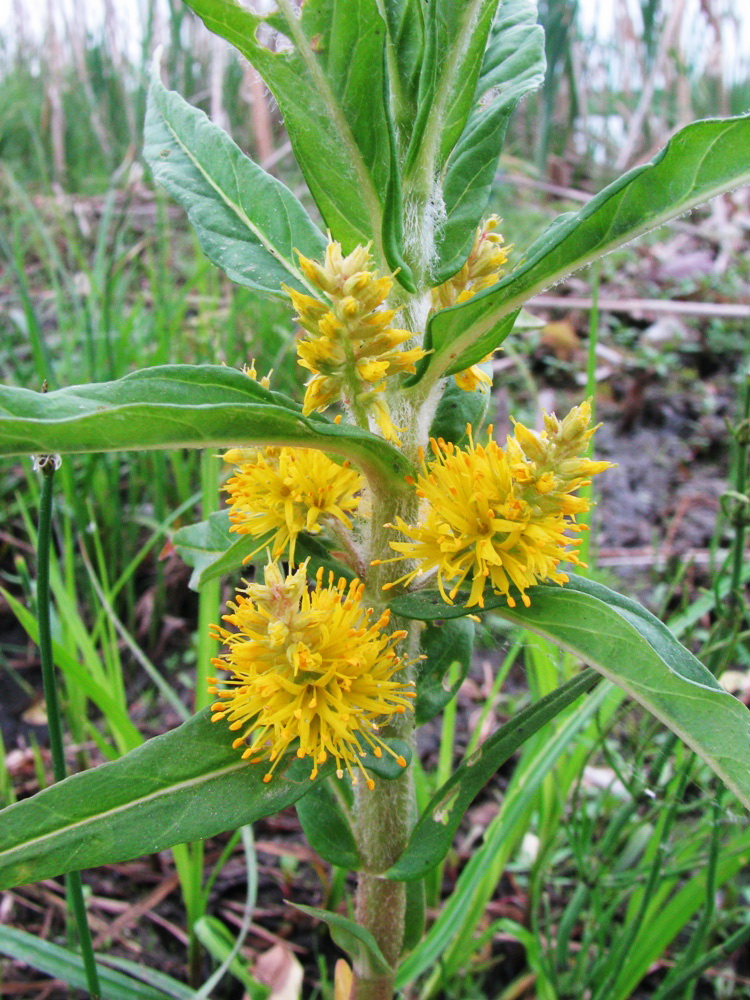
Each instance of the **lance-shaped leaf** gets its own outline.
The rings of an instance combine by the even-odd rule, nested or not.
[[[387,874],[392,878],[406,880],[420,878],[443,859],[449,850],[464,813],[480,790],[521,745],[564,709],[592,688],[600,679],[594,670],[586,670],[561,686],[546,697],[532,704],[504,725],[481,745],[454,773],[432,798],[413,830],[404,853]]]
[[[0,889],[77,870],[126,860],[188,841],[203,839],[256,821],[297,801],[312,788],[310,760],[299,760],[293,752],[277,767],[270,783],[262,781],[269,765],[248,763],[232,745],[233,735],[225,723],[212,723],[208,708],[178,728],[154,738],[115,761],[75,775],[0,811]],[[362,765],[382,778],[396,778],[404,772],[387,753],[382,760],[367,752]],[[332,773],[336,763],[332,758],[320,768],[318,782]],[[388,741],[395,753],[410,756],[403,741]]]
[[[142,370],[111,382],[69,387],[45,394],[17,387],[0,387],[0,455],[100,452],[133,449],[198,448],[252,445],[287,445],[316,448],[346,457],[359,466],[369,479],[399,490],[407,489],[403,478],[414,471],[400,452],[374,435],[351,425],[339,425],[318,416],[305,417],[293,400],[265,389],[240,371],[213,365],[172,365]]]
[[[262,782],[268,767],[250,764],[231,746],[232,736],[225,725],[211,723],[208,709],[176,729],[149,741],[115,761],[78,774],[0,811],[0,887],[4,888],[102,864],[122,861],[187,841],[202,839],[255,821],[294,802],[311,788],[309,764],[292,757],[285,771],[278,767],[271,782]],[[326,765],[320,775],[327,775],[331,769]]]
[[[290,190],[243,154],[230,137],[201,111],[187,104],[178,94],[165,90],[154,68],[150,86],[144,133],[144,154],[156,179],[184,208],[206,255],[234,281],[267,295],[282,296],[281,284],[286,283],[305,291],[311,291],[299,269],[294,249],[312,258],[323,257],[327,240]]]
[[[372,240],[378,258],[383,259],[381,239],[382,213],[390,169],[389,132],[383,95],[385,25],[379,15],[376,0],[307,0],[299,17],[291,0],[279,0],[276,11],[266,17],[253,13],[234,0],[186,0],[210,30],[229,41],[258,69],[279,104],[297,161],[327,225],[334,237],[342,242],[346,251]],[[266,46],[274,29],[292,44],[275,51]]]
[[[296,903],[289,902],[294,908],[327,924],[334,942],[344,951],[361,967],[369,968],[374,975],[389,975],[392,971],[370,931],[351,920],[337,913]]]
[[[464,129],[471,110],[489,34],[499,0],[435,0],[425,7],[425,52],[419,87],[419,109],[407,156],[407,173],[417,165],[419,173],[425,172],[429,177],[441,169]]]
[[[544,31],[537,23],[537,6],[533,0],[506,0],[500,6],[493,25],[474,99],[474,108],[461,136],[448,160],[443,186],[446,219],[439,238],[439,262],[433,275],[434,284],[442,283],[459,270],[470,252],[475,230],[486,211],[510,115],[524,95],[540,87],[545,73]]]
[[[433,380],[445,374],[463,370],[494,349],[508,332],[508,319],[529,298],[592,261],[718,195],[750,181],[750,116],[697,122],[679,131],[651,162],[628,172],[587,203],[579,212],[559,217],[526,252],[519,265],[496,285],[464,303],[439,312],[432,318],[428,330],[429,346],[434,352],[420,373],[428,372]]]
[[[396,129],[408,135],[417,111],[417,102],[422,55],[424,50],[424,23],[420,0],[383,0],[383,15],[387,26],[386,47],[392,106]]]
[[[726,692],[703,664],[675,639],[667,627],[640,605],[595,582],[571,575],[570,582],[562,586],[538,585],[528,591],[532,606],[509,608],[504,598],[489,594],[484,605],[509,621],[541,634],[581,658],[622,689],[665,724],[707,763],[749,809],[750,805],[750,712],[742,703]],[[395,614],[427,621],[464,615],[472,611],[459,603],[448,607],[437,593],[407,595],[391,602]],[[466,601],[467,595],[458,594],[456,601]]]
[[[349,820],[331,784],[331,780],[316,784],[308,795],[299,800],[296,807],[298,816],[308,843],[322,858],[337,866],[351,870],[358,870],[361,865],[361,859]]]

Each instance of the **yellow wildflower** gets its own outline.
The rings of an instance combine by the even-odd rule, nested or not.
[[[496,215],[492,215],[477,229],[469,257],[461,269],[443,284],[432,289],[432,306],[434,311],[462,303],[499,281],[503,274],[512,246],[506,246],[500,233],[495,232],[500,222]],[[482,385],[489,386],[493,380],[477,364],[454,375],[455,382],[462,390],[471,391]],[[483,361],[489,361],[493,355],[492,351]]]
[[[259,379],[255,363],[254,357],[251,361],[250,365],[244,365],[242,371],[245,374],[253,380],[259,383],[262,387],[267,389],[270,388],[270,381],[273,370],[270,371]]]
[[[327,520],[351,528],[351,516],[358,508],[365,480],[346,462],[339,466],[319,450],[282,447],[270,447],[261,449],[233,449],[224,454],[224,460],[237,466],[234,474],[223,487],[229,498],[231,531],[263,540],[252,556],[266,546],[268,534],[272,536],[270,543],[273,558],[278,558],[288,551],[289,562],[294,563],[296,539],[301,531],[319,534]]]
[[[575,549],[581,541],[571,536],[585,529],[576,523],[576,516],[590,508],[588,499],[571,495],[611,463],[595,462],[580,456],[596,428],[589,428],[590,406],[587,402],[573,409],[563,421],[545,413],[545,429],[538,434],[517,423],[504,451],[490,436],[487,446],[475,444],[469,430],[470,444],[463,450],[441,440],[431,442],[434,459],[423,463],[416,490],[427,506],[423,522],[413,527],[399,518],[395,526],[409,541],[390,541],[390,547],[401,555],[390,561],[415,560],[418,566],[387,588],[434,570],[442,596],[450,604],[467,577],[472,581],[467,606],[484,605],[483,593],[488,580],[493,591],[505,596],[510,607],[516,606],[509,589],[515,585],[525,606],[531,604],[525,590],[543,580],[565,583],[568,577],[557,568],[561,560],[580,565]]]
[[[242,756],[254,763],[266,759],[272,764],[264,779],[266,783],[291,744],[298,739],[297,757],[311,759],[311,781],[330,755],[335,759],[339,779],[346,769],[355,785],[357,767],[371,789],[374,783],[364,770],[361,758],[368,748],[379,758],[385,750],[403,767],[407,763],[378,736],[379,723],[412,707],[413,685],[392,679],[407,663],[393,650],[406,631],[384,632],[389,622],[388,610],[372,621],[373,610],[362,607],[363,584],[356,580],[348,584],[342,577],[335,585],[333,572],[324,587],[322,567],[317,573],[315,590],[306,589],[306,563],[286,579],[274,563],[265,568],[265,584],[249,584],[228,606],[231,611],[222,618],[237,631],[212,625],[212,636],[225,644],[228,650],[211,663],[232,674],[226,681],[210,680],[209,692],[219,697],[212,707],[212,721],[228,720],[230,730],[239,734],[232,744],[236,748],[245,747]]]
[[[344,258],[339,242],[330,242],[322,265],[299,254],[300,267],[307,279],[322,294],[319,299],[284,286],[297,312],[297,321],[306,332],[297,345],[299,364],[313,374],[307,385],[303,406],[304,414],[324,409],[337,399],[343,399],[353,412],[373,419],[387,439],[397,442],[396,426],[391,422],[387,404],[380,395],[386,387],[386,380],[397,374],[414,373],[416,364],[426,353],[419,347],[403,350],[402,346],[415,337],[411,332],[392,326],[397,311],[383,307],[393,284],[391,276],[380,276],[374,271],[368,247],[359,246]]]

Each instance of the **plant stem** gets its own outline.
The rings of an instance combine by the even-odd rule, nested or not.
[[[371,791],[362,782],[355,788],[355,834],[363,863],[356,894],[356,918],[358,923],[372,934],[393,971],[389,974],[372,968],[366,957],[355,962],[352,1000],[391,1000],[394,988],[395,973],[402,951],[405,927],[406,895],[404,883],[387,879],[384,875],[405,849],[414,820],[415,804],[412,770],[408,769],[399,777],[390,781],[378,779]],[[381,493],[373,497],[371,552],[381,557],[388,552],[389,530],[383,527],[399,514],[407,519],[413,516],[416,497],[395,497],[391,494]],[[402,572],[398,565],[386,563],[371,568],[367,581],[366,602],[378,612],[385,604],[382,586]],[[413,714],[408,712],[393,717],[393,722],[382,730],[385,737],[396,737],[411,744],[413,740]],[[391,624],[394,629],[405,629],[410,634],[403,641],[411,658],[416,653],[419,641],[419,625],[394,619]],[[413,674],[408,666],[397,676],[400,681],[409,681]]]
[[[404,883],[384,878],[383,874],[397,859],[405,848],[412,823],[413,786],[410,771],[406,771],[402,776],[392,781],[378,780],[372,792],[363,785],[357,785],[357,841],[365,866],[359,877],[356,900],[356,920],[373,935],[393,971],[390,975],[371,968],[366,960],[355,963],[354,1000],[391,1000],[396,969],[402,950],[405,926],[406,895]]]
[[[54,781],[62,781],[66,776],[66,770],[63,741],[62,721],[53,664],[50,616],[50,559],[52,508],[55,461],[53,457],[39,460],[43,475],[39,517],[37,564],[37,608],[40,654]],[[80,872],[71,872],[66,879],[67,898],[77,931],[89,994],[95,1000],[101,996],[92,941],[88,924],[80,876]]]

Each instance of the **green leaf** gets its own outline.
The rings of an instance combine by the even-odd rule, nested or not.
[[[471,111],[489,34],[499,0],[436,0],[424,8],[426,45],[419,86],[419,110],[407,156],[407,171],[411,172],[418,163],[418,173],[426,172],[429,177],[440,171],[463,131]]]
[[[210,514],[208,519],[179,529],[174,533],[172,540],[178,555],[194,569],[188,584],[191,589],[198,590],[208,581],[239,569],[244,565],[246,557],[263,543],[261,538],[229,532],[231,525],[228,509]],[[320,566],[348,579],[352,579],[354,574],[350,568],[337,561],[321,539],[304,532],[297,539],[296,551],[299,562],[309,557],[308,575],[313,576]],[[263,564],[268,560],[264,547],[251,561]]]
[[[361,860],[348,818],[344,812],[339,797],[331,786],[331,782],[337,779],[330,779],[314,786],[309,793],[297,802],[296,809],[305,836],[310,846],[324,859],[336,866],[355,871],[361,867]]]
[[[17,928],[0,925],[0,953],[60,980],[77,989],[86,990],[87,982],[82,958],[73,952]],[[155,970],[149,970],[153,975],[151,984],[140,982],[120,972],[106,968],[97,960],[97,968],[102,1000],[190,1000],[194,992],[183,984]]]
[[[427,659],[421,663],[417,684],[417,696],[415,704],[415,720],[418,725],[422,725],[438,714],[455,695],[466,677],[471,664],[474,636],[474,622],[467,618],[458,618],[439,624],[428,624],[421,636],[421,648]],[[461,666],[458,676],[452,684],[447,680],[450,667],[456,662]]]
[[[404,880],[420,878],[439,863],[448,853],[456,831],[467,809],[480,790],[521,745],[563,710],[592,688],[600,679],[594,670],[585,670],[542,699],[533,703],[504,725],[481,745],[436,792],[415,826],[403,855],[388,872],[388,877]]]
[[[194,590],[198,590],[208,581],[237,569],[243,565],[243,561],[259,544],[258,539],[253,536],[230,533],[231,524],[227,509],[209,515],[208,519],[179,529],[173,534],[172,541],[177,552],[184,561],[193,568],[188,586]]]
[[[229,41],[258,69],[279,104],[295,155],[331,235],[343,243],[345,252],[373,240],[376,256],[383,260],[381,240],[382,210],[390,170],[389,132],[383,98],[385,27],[374,0],[306,0],[299,18],[291,0],[279,0],[276,11],[265,17],[251,12],[233,0],[186,0],[210,30]],[[274,52],[258,39],[271,27],[291,41],[291,47]]]
[[[367,969],[375,976],[392,974],[392,970],[370,931],[337,913],[287,901],[289,905],[302,912],[327,924],[334,942],[351,957],[358,967]]]
[[[503,598],[491,594],[485,601],[485,610],[491,609],[507,620],[543,635],[580,657],[621,688],[667,726],[707,763],[748,808],[750,808],[750,712],[743,704],[723,690],[709,670],[675,639],[667,627],[640,605],[595,582],[571,575],[570,582],[564,586],[538,585],[530,590],[531,607],[509,608]],[[430,620],[465,615],[474,610],[458,605],[446,606],[438,594],[422,593],[395,599],[391,605],[394,612],[404,617]]]
[[[430,321],[428,332],[429,345],[434,351],[426,368],[432,379],[467,368],[494,349],[508,333],[507,320],[529,298],[601,256],[718,195],[750,181],[750,116],[697,122],[679,131],[651,162],[628,172],[587,203],[579,212],[559,217],[526,252],[518,266],[498,283],[465,303],[438,312]]]
[[[171,365],[138,371],[115,381],[61,389],[45,394],[14,387],[0,387],[0,455],[101,452],[134,449],[199,448],[251,445],[287,445],[319,449],[351,459],[372,480],[388,483],[389,489],[407,490],[403,476],[414,473],[410,464],[398,450],[372,434],[348,424],[337,425],[319,416],[303,417],[300,407],[288,398],[265,389],[240,371],[214,365]]]
[[[391,96],[396,128],[405,135],[409,132],[417,112],[417,106],[420,72],[424,47],[424,26],[420,0],[383,0],[384,14],[387,28],[386,47],[388,62]]]
[[[458,878],[451,894],[444,902],[441,912],[418,947],[400,965],[396,982],[397,988],[402,988],[430,969],[444,967],[448,959],[454,957],[451,945],[457,938],[465,943],[467,926],[472,932],[483,917],[487,903],[496,890],[499,878],[526,830],[538,805],[538,796],[547,776],[553,772],[561,758],[575,752],[575,744],[583,735],[584,741],[592,726],[599,730],[593,720],[597,715],[608,719],[613,701],[611,686],[605,682],[578,704],[562,712],[544,739],[526,744],[503,797],[497,815],[493,817],[483,835],[483,842],[477,846]]]
[[[430,429],[430,436],[460,445],[467,440],[467,424],[471,425],[474,435],[478,433],[486,418],[491,398],[491,386],[482,386],[472,391],[461,389],[452,379],[446,384]],[[480,366],[491,378],[492,370],[491,363]]]
[[[417,291],[412,270],[404,256],[404,237],[403,226],[404,212],[401,167],[398,155],[398,141],[390,107],[390,92],[386,89],[384,101],[387,112],[387,123],[389,131],[391,160],[389,181],[387,186],[382,226],[383,252],[388,266],[400,284],[409,292],[413,294]]]
[[[286,283],[306,292],[313,291],[299,269],[294,249],[316,259],[323,256],[327,241],[290,190],[243,154],[230,137],[201,111],[186,103],[179,95],[163,88],[156,67],[152,73],[144,131],[144,155],[157,181],[173,196],[186,211],[205,255],[234,281],[267,295],[284,297],[281,284]]]
[[[287,764],[276,768],[272,782],[262,782],[268,766],[247,763],[231,745],[232,737],[224,723],[212,724],[207,709],[178,728],[154,738],[119,759],[71,777],[0,811],[0,889],[55,876],[66,872],[132,859],[182,842],[202,839],[253,822],[293,803],[311,788],[310,764],[291,755]],[[322,766],[320,780],[332,770],[333,763]]]
[[[522,97],[542,85],[545,70],[544,31],[537,23],[537,4],[532,0],[506,0],[500,6],[493,25],[474,99],[474,109],[447,163],[443,189],[446,217],[439,239],[439,261],[433,275],[433,284],[440,284],[457,272],[468,258],[476,229],[487,208],[509,118]]]

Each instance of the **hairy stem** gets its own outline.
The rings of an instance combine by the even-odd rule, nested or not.
[[[391,781],[378,779],[372,791],[362,784],[357,786],[355,804],[355,834],[363,863],[356,894],[356,920],[373,935],[392,971],[388,973],[376,968],[365,958],[355,963],[352,1000],[392,1000],[395,974],[402,950],[405,926],[406,898],[404,883],[388,879],[384,874],[400,856],[406,846],[415,818],[414,791],[411,769],[407,769],[399,778]],[[416,512],[416,496],[397,497],[381,493],[373,498],[371,554],[387,558],[389,531],[385,526],[399,514],[410,519]],[[399,575],[400,565],[387,563],[371,567],[366,592],[367,603],[378,610],[386,603],[382,586]],[[396,737],[413,745],[413,715],[408,712],[396,716],[382,734],[386,737]],[[404,629],[409,633],[401,647],[410,659],[418,650],[420,626],[393,618],[393,629]],[[406,681],[413,679],[413,669],[407,666],[398,679]]]

